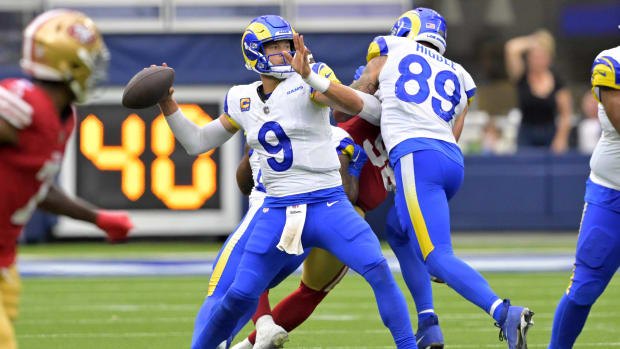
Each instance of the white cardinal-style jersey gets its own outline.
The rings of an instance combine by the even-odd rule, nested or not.
[[[601,126],[602,134],[595,148],[590,161],[591,172],[590,179],[597,184],[620,191],[620,135],[610,121],[603,106],[600,102],[600,87],[607,87],[620,90],[620,46],[614,48],[602,51],[596,58],[593,64],[591,80],[593,93],[599,102],[598,109],[598,116]]]
[[[313,101],[313,89],[297,74],[293,74],[286,79],[281,81],[265,103],[260,97],[257,89],[262,83],[258,81],[248,85],[233,86],[227,94],[225,104],[225,113],[236,127],[245,130],[248,144],[259,155],[260,161],[261,177],[268,196],[281,197],[341,186],[341,179],[338,170],[340,165],[332,144],[332,135],[328,108]],[[311,66],[314,71],[334,81],[339,82],[331,69],[321,62]]]
[[[398,144],[406,139],[422,137],[436,139],[456,144],[452,129],[455,119],[460,116],[468,102],[474,97],[476,86],[472,78],[462,66],[442,56],[435,51],[407,38],[391,36],[379,36],[369,45],[367,61],[377,56],[387,56],[387,60],[379,76],[379,88],[382,93],[381,131],[388,153]]]

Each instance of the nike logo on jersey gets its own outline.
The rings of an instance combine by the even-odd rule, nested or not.
[[[359,151],[356,156],[354,156],[356,157],[352,159],[352,162],[357,162],[358,159],[360,155]]]
[[[332,206],[338,202],[340,201],[339,200],[332,202],[328,202],[326,203],[327,207],[331,207]]]

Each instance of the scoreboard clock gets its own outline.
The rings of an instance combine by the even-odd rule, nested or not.
[[[65,190],[102,208],[128,211],[135,225],[132,235],[194,235],[205,234],[218,235],[230,233],[240,221],[241,197],[236,185],[235,170],[241,155],[241,141],[238,135],[221,147],[198,156],[189,156],[175,139],[158,107],[136,110],[127,109],[120,104],[122,89],[112,88],[99,93],[90,104],[79,106],[75,132],[67,147],[60,180]],[[202,88],[177,86],[175,90],[175,97],[186,116],[198,125],[202,125],[218,117],[222,111],[226,88]],[[57,236],[92,236],[102,234],[92,225],[62,217],[55,231]]]

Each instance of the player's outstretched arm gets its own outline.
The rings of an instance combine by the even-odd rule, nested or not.
[[[57,185],[52,185],[43,201],[39,203],[39,208],[51,213],[59,215],[64,215],[75,219],[93,223],[106,232],[109,241],[114,242],[125,241],[129,232],[134,226],[126,212],[117,212],[99,209],[93,205],[85,201],[78,198],[72,198],[68,196]]]
[[[346,86],[339,84],[332,84],[330,80],[315,73],[311,70],[308,59],[309,50],[305,47],[302,36],[298,34],[294,34],[295,56],[293,57],[287,52],[283,52],[287,61],[296,72],[300,74],[304,81],[317,91],[314,98],[316,102],[323,104],[351,115],[357,115],[365,109],[373,107],[376,109],[376,105],[366,105],[364,99],[352,89]],[[376,103],[380,106],[378,99]],[[368,96],[375,99],[374,96]]]
[[[218,119],[208,123],[204,126],[200,127],[190,120],[186,118],[173,96],[174,88],[170,88],[168,97],[159,102],[159,106],[168,124],[176,138],[182,145],[188,154],[193,155],[198,155],[220,146],[233,136],[239,130],[230,121],[226,115],[222,114]]]
[[[600,98],[608,118],[618,133],[620,134],[620,90],[602,86],[598,88],[600,88]]]
[[[378,77],[387,58],[387,56],[376,56],[367,64],[369,65],[359,67],[356,72],[356,76],[350,87],[358,91],[358,95],[364,100],[364,106],[366,110],[362,111],[361,117],[372,124],[377,126],[380,124],[381,108],[380,101],[373,96],[374,100],[369,97],[370,95],[374,95],[377,91],[379,87]],[[345,122],[354,116],[334,109],[333,115],[336,122]]]
[[[250,148],[246,143],[244,155],[241,160],[238,166],[236,173],[236,178],[238,186],[240,190],[244,196],[249,196],[254,186],[254,180],[253,180],[251,167],[249,159],[249,150]]]

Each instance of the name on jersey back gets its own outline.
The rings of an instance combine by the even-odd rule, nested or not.
[[[438,53],[434,50],[426,47],[426,46],[419,44],[421,43],[416,43],[416,52],[421,52],[425,54],[427,56],[434,59],[439,62],[441,62],[448,66],[453,70],[456,71],[455,64],[454,62],[444,57]]]

